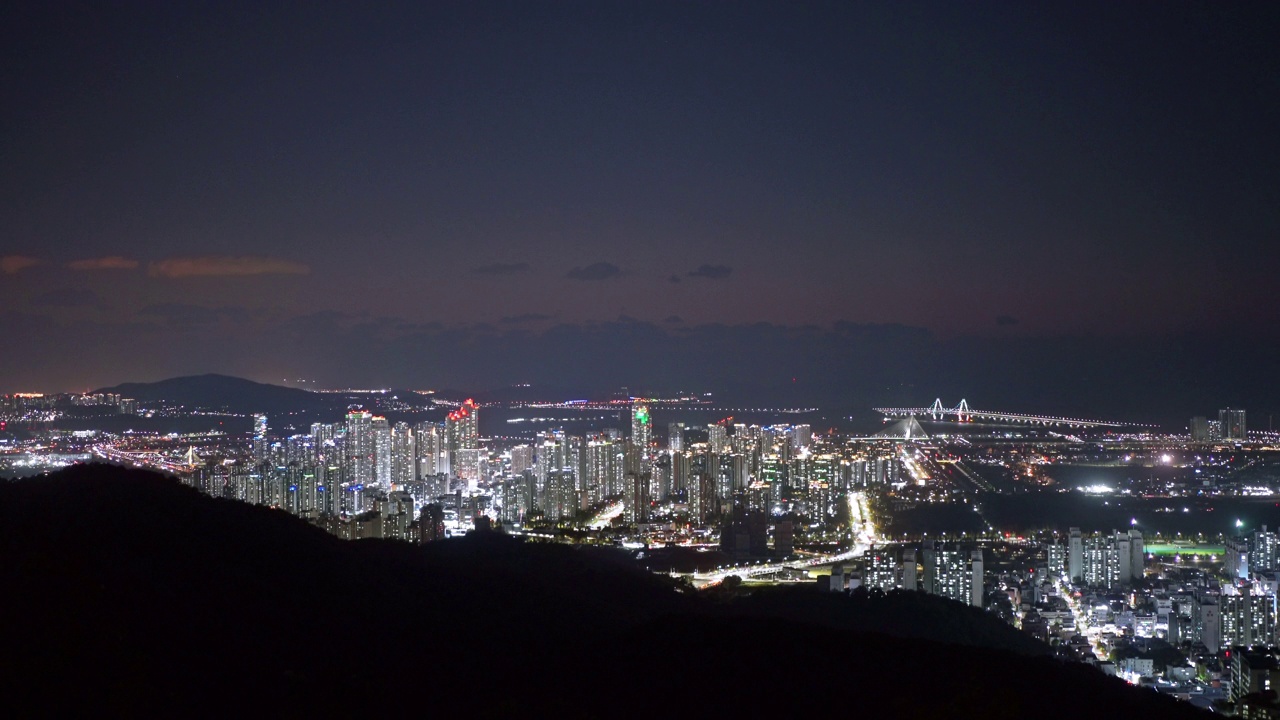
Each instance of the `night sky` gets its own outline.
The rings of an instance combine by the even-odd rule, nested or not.
[[[597,390],[623,383],[662,391],[694,386],[781,397],[928,402],[942,393],[1038,411],[1203,414],[1228,403],[1280,408],[1274,385],[1280,318],[1273,288],[1280,260],[1280,5],[1257,3],[1004,3],[438,2],[369,7],[364,3],[56,3],[8,3],[0,15],[0,390],[66,390],[214,370],[271,382],[304,377],[328,386],[494,387],[521,381]]]

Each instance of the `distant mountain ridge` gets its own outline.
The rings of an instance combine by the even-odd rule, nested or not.
[[[101,389],[94,392],[119,394],[143,402],[157,402],[166,401],[192,408],[222,409],[235,413],[278,413],[296,411],[327,410],[338,402],[332,397],[311,391],[256,382],[242,378],[211,373],[202,375],[177,377],[150,383],[126,383]]]
[[[432,395],[409,389],[386,388],[384,392],[376,391],[321,392],[257,382],[239,377],[211,373],[199,375],[176,377],[153,382],[132,382],[99,389],[92,392],[118,394],[144,402],[170,402],[188,407],[216,410],[221,409],[240,414],[261,413],[275,414],[301,411],[330,412],[340,411],[353,404],[371,405],[378,396],[395,396],[425,404],[444,398],[459,402],[470,397],[482,402],[552,402],[575,398],[594,398],[591,394],[555,387],[514,386],[481,391],[441,390]]]

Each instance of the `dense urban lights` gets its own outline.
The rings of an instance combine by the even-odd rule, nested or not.
[[[1275,598],[1280,544],[1265,527],[1246,535],[1243,514],[1216,525],[1219,537],[1181,534],[1198,522],[1218,522],[1217,503],[1251,501],[1280,490],[1280,479],[1266,473],[1276,451],[1272,438],[1197,441],[1184,434],[1077,427],[1069,434],[1014,418],[1002,426],[995,418],[887,416],[880,432],[812,430],[820,411],[755,411],[758,422],[742,422],[702,396],[535,404],[555,410],[556,417],[528,417],[529,402],[488,403],[382,392],[345,391],[349,406],[301,426],[288,416],[253,414],[244,433],[216,429],[185,433],[111,430],[123,421],[185,418],[223,427],[238,416],[207,408],[139,402],[114,395],[4,395],[1,416],[11,429],[0,437],[0,465],[10,474],[30,474],[92,459],[160,470],[208,494],[272,507],[301,517],[341,537],[431,542],[489,527],[534,541],[611,545],[643,562],[656,552],[671,553],[653,569],[701,591],[728,585],[810,584],[831,592],[917,590],[985,609],[1075,658],[1135,683],[1151,683],[1180,696],[1216,698],[1213,684],[1168,665],[1161,670],[1130,656],[1158,646],[1202,665],[1237,644],[1270,646],[1276,642]],[[1001,505],[1029,501],[1051,514],[1042,527],[1027,532]],[[1073,495],[1092,507],[1087,529],[1058,524]],[[60,419],[88,412],[102,418],[102,429],[60,430]],[[966,520],[931,518],[930,509],[961,509]],[[672,416],[656,437],[654,410]]]

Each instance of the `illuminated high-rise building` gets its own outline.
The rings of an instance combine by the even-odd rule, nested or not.
[[[1142,581],[1145,576],[1145,547],[1143,537],[1141,531],[1131,528],[1128,533],[1129,539],[1129,548],[1130,558],[1129,562],[1130,578],[1133,580]]]
[[[388,421],[385,417],[374,416],[371,421],[374,450],[374,473],[376,485],[384,489],[390,489],[392,472],[391,429]]]
[[[582,465],[583,469],[582,486],[586,493],[590,502],[595,503],[622,493],[625,464],[625,444],[608,439],[603,436],[597,436],[587,441],[584,451]]]
[[[341,515],[344,510],[344,489],[349,481],[349,469],[347,465],[347,445],[348,439],[345,429],[335,424],[332,439],[325,442],[326,461],[323,465],[325,476],[325,506],[329,514],[335,516]]]
[[[668,423],[668,449],[673,452],[678,452],[684,450],[684,423]]]
[[[320,475],[316,472],[315,465],[301,465],[298,470],[294,481],[297,485],[298,505],[298,514],[303,517],[314,518],[322,514],[323,510],[320,503]]]
[[[918,588],[918,564],[915,550],[909,549],[903,551],[903,557],[900,570],[901,588],[910,591],[916,591]]]
[[[646,472],[626,472],[623,495],[625,516],[628,522],[647,522],[651,498],[650,489],[650,473]]]
[[[1265,572],[1273,572],[1280,568],[1280,534],[1268,531],[1267,525],[1263,525],[1260,530],[1253,533],[1249,546],[1248,555],[1248,566],[1252,571]]]
[[[440,505],[435,503],[430,503],[422,507],[419,518],[419,541],[423,543],[446,539],[446,533],[444,508]]]
[[[375,450],[372,423],[372,414],[364,410],[349,411],[346,417],[346,441],[345,445],[347,474],[347,481],[355,485],[373,485],[375,481]]]
[[[1248,581],[1223,584],[1219,605],[1220,631],[1218,635],[1221,647],[1262,645],[1271,646],[1277,642],[1277,604],[1275,595],[1256,591]]]
[[[1068,576],[1072,582],[1080,582],[1083,577],[1083,537],[1080,528],[1072,527],[1069,531],[1067,558]]]
[[[652,432],[652,423],[648,406],[643,400],[635,400],[632,406],[632,416],[631,439],[632,443],[646,452],[650,444]]]
[[[744,493],[749,483],[746,458],[736,453],[716,456],[708,456],[708,467],[714,466],[716,470],[716,480],[717,494],[723,508],[732,506],[734,499]]]
[[[449,472],[471,484],[479,480],[478,455],[474,453],[467,453],[467,467],[462,467],[459,461],[459,451],[477,451],[479,447],[478,422],[478,407],[473,399],[467,399],[459,408],[448,415],[445,424],[445,436],[449,457]],[[471,462],[474,457],[478,462]],[[469,476],[463,477],[465,471]]]
[[[623,470],[624,474],[631,473],[638,474],[644,471],[647,466],[645,463],[646,458],[641,448],[629,442],[624,444],[623,457]]]
[[[812,432],[810,424],[800,424],[793,427],[791,431],[791,443],[794,450],[799,451],[809,448],[812,442]]]
[[[579,491],[584,489],[583,477],[586,460],[586,439],[580,436],[567,436],[565,443],[565,456],[566,468],[572,472]]]
[[[924,564],[925,568],[924,587],[925,592],[945,597],[977,607],[983,607],[984,575],[983,555],[981,550],[966,551],[941,543],[935,543],[924,548]]]
[[[1226,539],[1224,545],[1223,568],[1223,574],[1232,579],[1248,579],[1251,569],[1250,564],[1249,541],[1242,537],[1232,537]]]
[[[716,497],[715,477],[706,471],[705,466],[691,468],[686,489],[688,512],[691,522],[696,525],[708,521],[718,510],[718,503]]]
[[[652,499],[658,501],[665,501],[671,497],[674,485],[673,468],[671,455],[662,454],[658,457],[652,466]]]
[[[520,475],[534,467],[535,452],[533,447],[529,445],[521,445],[511,449],[511,469],[510,471],[512,475]]]
[[[523,510],[520,505],[519,486],[522,476],[517,476],[513,478],[506,478],[496,489],[495,500],[499,510],[499,519],[505,523],[519,523],[523,516]]]
[[[1209,420],[1204,416],[1196,416],[1190,419],[1189,428],[1191,442],[1208,442],[1211,440],[1209,428]]]
[[[315,446],[315,464],[321,468],[331,462],[339,465],[340,458],[334,453],[334,438],[337,434],[337,428],[328,423],[311,423],[311,441]]]
[[[331,473],[329,468],[319,466],[316,472],[317,477],[316,496],[316,514],[322,516],[334,516],[340,513],[340,501],[335,492],[335,488],[340,488],[340,483],[336,480],[331,481],[326,479],[337,475],[337,472]]]
[[[545,490],[550,474],[556,472],[568,475],[576,484],[579,473],[583,471],[583,463],[581,443],[575,438],[569,437],[562,431],[554,431],[544,435],[541,445],[537,449],[534,460],[534,471],[540,491]]]
[[[416,463],[417,459],[415,435],[408,424],[404,422],[397,422],[391,430],[391,484],[399,488],[404,488],[416,480]]]
[[[576,490],[573,473],[566,471],[554,470],[549,473],[542,500],[539,504],[543,510],[547,519],[557,521],[571,519],[579,509],[578,494]]]
[[[268,459],[270,452],[268,437],[268,420],[266,414],[256,414],[252,416],[253,418],[253,433],[252,437],[253,447],[253,458],[255,462],[263,462]]]
[[[1219,411],[1219,421],[1222,439],[1241,441],[1247,440],[1246,410],[1226,408]]]
[[[415,450],[417,461],[417,479],[433,478],[436,474],[447,471],[441,469],[444,463],[441,458],[442,453],[448,453],[442,441],[443,430],[439,424],[431,422],[420,422],[414,428]]]
[[[1103,535],[1085,538],[1083,552],[1083,569],[1082,582],[1089,587],[1117,588],[1120,582],[1119,555],[1113,541],[1115,537]]]
[[[478,489],[478,484],[481,478],[481,471],[480,450],[463,448],[457,451],[455,455],[455,465],[454,470],[457,477],[466,483],[468,492],[473,492]]]
[[[276,452],[277,456],[282,454],[282,463],[286,463],[315,464],[317,452],[311,435],[292,435],[285,439],[282,453]],[[272,447],[275,451],[279,446],[278,442]]]
[[[387,495],[386,499],[379,502],[377,506],[381,517],[381,537],[409,541],[415,540],[410,530],[415,514],[415,505],[413,497],[408,492],[394,491]]]
[[[789,487],[788,481],[790,469],[787,463],[783,462],[782,458],[777,454],[770,453],[761,457],[761,482],[769,488],[769,494],[776,501],[781,500]]]
[[[1047,570],[1050,576],[1054,578],[1060,578],[1067,574],[1067,547],[1061,543],[1053,542],[1047,546]]]
[[[1068,570],[1073,581],[1092,587],[1104,587],[1110,589],[1129,586],[1134,580],[1140,580],[1143,576],[1144,547],[1141,532],[1135,529],[1105,534],[1098,534],[1087,538],[1083,537],[1078,528],[1071,528],[1068,550]]]
[[[897,588],[900,583],[900,568],[898,553],[884,549],[880,549],[867,553],[868,560],[864,575],[864,585],[870,588],[878,588],[885,591]]]
[[[311,434],[317,446],[323,446],[327,443],[332,441],[336,433],[336,429],[334,425],[326,423],[313,423],[311,426]]]
[[[691,474],[691,469],[692,461],[689,453],[673,451],[671,456],[672,472],[672,490],[677,493],[685,492],[687,497],[687,491]]]
[[[729,448],[728,437],[726,429],[723,425],[716,423],[707,426],[709,451],[714,454],[718,455],[727,452]]]
[[[477,449],[479,445],[478,422],[479,410],[473,399],[467,399],[457,410],[450,414],[449,418],[452,422],[454,428],[456,444],[459,449]]]

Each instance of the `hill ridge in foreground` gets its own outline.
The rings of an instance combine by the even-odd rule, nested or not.
[[[7,706],[46,714],[217,715],[244,709],[301,714],[447,712],[568,717],[802,714],[834,710],[872,717],[1201,717],[1192,707],[1123,684],[1086,667],[980,647],[967,647],[860,631],[824,616],[839,611],[838,598],[775,596],[747,607],[709,601],[608,554],[565,546],[524,543],[502,536],[472,536],[421,547],[389,541],[341,541],[283,512],[205,497],[159,474],[92,464],[0,486],[0,596],[6,620],[0,627],[0,690]]]

